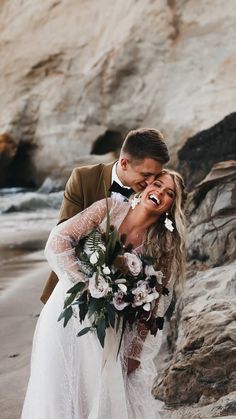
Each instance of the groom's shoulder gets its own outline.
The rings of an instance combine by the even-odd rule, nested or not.
[[[114,164],[114,161],[106,164],[102,163],[92,165],[80,166],[73,169],[72,174],[73,177],[95,176],[97,176],[101,174],[105,171],[111,169]]]

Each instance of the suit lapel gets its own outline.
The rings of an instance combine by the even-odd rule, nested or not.
[[[105,197],[104,184],[105,182],[106,191],[108,196],[110,196],[110,192],[108,191],[111,185],[112,171],[113,165],[116,163],[114,162],[111,163],[106,165],[105,164],[101,172],[101,174],[98,181],[97,192],[97,199],[102,199]]]

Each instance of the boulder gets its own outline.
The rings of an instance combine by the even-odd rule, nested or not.
[[[213,166],[210,172],[196,187],[189,195],[188,211],[188,223],[187,246],[188,260],[194,269],[197,263],[199,268],[204,269],[208,267],[218,266],[236,259],[236,160],[217,163]]]
[[[234,391],[225,396],[223,396],[215,402],[210,403],[205,406],[203,405],[183,406],[179,408],[172,410],[174,409],[163,408],[160,413],[162,419],[200,419],[213,418],[215,419],[220,417],[222,419],[236,419],[236,402],[235,404],[236,396],[236,391]]]
[[[226,160],[236,159],[236,113],[234,112],[226,117],[215,125],[207,130],[201,131],[188,139],[183,147],[178,151],[178,160],[179,158],[178,168],[184,177],[187,185],[190,190],[198,183],[203,180],[210,170],[213,164]]]
[[[230,264],[220,267],[210,269],[205,272],[199,272],[188,280],[182,302],[183,306],[176,345],[176,350],[169,364],[159,376],[155,384],[153,392],[158,399],[162,400],[169,406],[198,403],[203,404],[209,404],[236,390],[236,322],[236,261]],[[235,406],[231,406],[235,413]]]

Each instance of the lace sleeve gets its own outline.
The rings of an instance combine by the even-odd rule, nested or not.
[[[59,279],[65,281],[70,287],[71,283],[75,283],[79,281],[86,281],[81,271],[81,263],[75,253],[75,247],[79,240],[87,235],[94,227],[99,225],[106,216],[106,201],[104,199],[95,203],[88,208],[66,221],[60,224],[53,229],[48,239],[45,250],[45,255],[51,268],[57,275]],[[111,205],[111,201],[109,198],[109,208]]]

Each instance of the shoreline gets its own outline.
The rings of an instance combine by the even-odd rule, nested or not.
[[[43,258],[43,251],[41,250],[26,256],[27,262],[21,274],[16,267],[17,277],[17,281],[11,281],[9,285],[0,295],[0,315],[1,319],[0,338],[1,342],[0,359],[1,366],[0,379],[0,391],[1,419],[19,419],[24,399],[30,371],[30,358],[33,335],[36,323],[40,312],[43,306],[39,299],[41,291],[49,273],[50,269],[47,263]],[[12,272],[15,270],[13,266]]]
[[[34,222],[30,219],[31,215],[26,214],[13,214],[1,216],[0,239],[0,316],[1,320],[0,335],[1,346],[0,351],[0,406],[2,419],[19,419],[20,417],[30,372],[30,362],[32,343],[35,327],[39,314],[43,307],[40,297],[42,290],[50,272],[50,268],[44,256],[44,249],[49,233],[55,223],[55,218],[48,217],[45,224],[40,216],[37,216]]]

